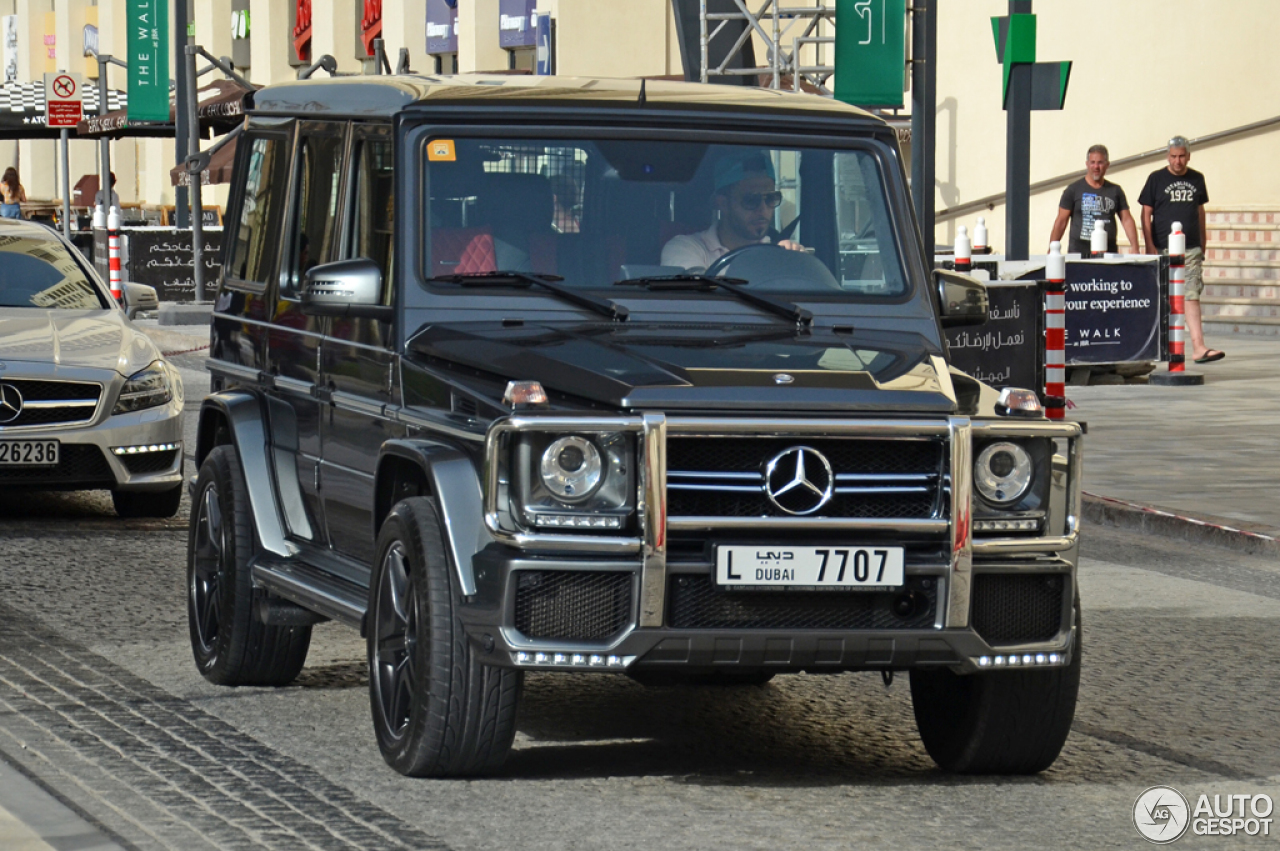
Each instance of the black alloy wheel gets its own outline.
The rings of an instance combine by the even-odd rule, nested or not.
[[[255,590],[251,578],[251,561],[257,547],[248,495],[237,454],[232,445],[215,446],[202,464],[197,481],[189,528],[187,586],[189,633],[194,659],[203,677],[220,685],[280,686],[293,681],[305,663],[311,635],[311,626],[273,626],[261,623],[254,610]]]

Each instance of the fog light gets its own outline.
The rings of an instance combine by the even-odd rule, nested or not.
[[[1046,654],[1040,653],[1035,655],[1035,660],[1036,664],[1041,665],[1045,664],[1048,660]]]
[[[983,656],[979,658],[978,663],[980,667],[989,667],[991,664],[991,658],[987,656]]]
[[[1052,664],[1059,664],[1063,658],[1059,654],[1055,653],[1051,653],[1049,656],[1049,662]]]
[[[572,657],[572,664],[576,666],[579,665],[586,665],[586,657],[581,654],[574,654]]]
[[[548,528],[589,528],[620,529],[622,525],[622,518],[614,515],[543,514],[534,514],[534,522],[537,527]]]
[[[111,451],[118,456],[134,454],[168,451],[176,450],[181,448],[181,443],[165,443],[157,444],[113,447]]]
[[[518,652],[516,655],[516,662],[522,664],[526,664],[532,661],[532,655],[526,652]]]
[[[591,655],[588,663],[592,666],[603,666],[605,663],[604,657],[599,655]]]
[[[544,664],[549,661],[548,654],[539,652],[540,653],[536,653],[534,658],[536,663],[540,664]]]

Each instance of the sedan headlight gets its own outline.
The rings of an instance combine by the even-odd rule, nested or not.
[[[166,404],[174,398],[176,377],[172,375],[168,365],[158,359],[142,370],[129,377],[123,385],[113,414],[126,413]]]
[[[636,442],[632,434],[621,432],[587,432],[568,434],[525,432],[513,442],[510,471],[510,513],[519,525],[542,531],[620,532],[631,527],[636,503]]]
[[[1031,457],[1022,446],[1011,442],[997,442],[986,446],[978,455],[974,471],[974,483],[981,497],[992,504],[1003,506],[1016,502],[1027,492],[1033,480],[1034,466]]]

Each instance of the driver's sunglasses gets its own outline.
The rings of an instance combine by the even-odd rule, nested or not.
[[[741,208],[746,211],[754,211],[759,207],[762,201],[766,204],[769,209],[776,209],[782,203],[783,195],[779,190],[766,193],[754,193],[743,195],[738,202]]]

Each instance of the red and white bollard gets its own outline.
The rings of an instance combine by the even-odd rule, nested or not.
[[[988,231],[986,226],[984,217],[979,217],[973,233],[972,242],[972,248],[973,252],[981,254],[987,253],[988,245]]]
[[[1090,240],[1090,259],[1101,259],[1105,256],[1108,245],[1108,238],[1106,230],[1106,222],[1100,221],[1095,221]]]
[[[1066,261],[1061,251],[1061,242],[1051,242],[1046,266],[1045,299],[1046,326],[1045,337],[1045,406],[1046,416],[1051,419],[1064,419],[1066,406],[1065,389],[1065,319]]]
[[[121,220],[119,208],[113,205],[107,216],[109,279],[111,295],[118,305],[123,303],[122,292],[122,277],[120,253],[119,231]]]
[[[972,271],[972,248],[966,227],[962,225],[958,227],[954,247],[954,271],[967,274]]]
[[[1170,310],[1168,340],[1169,372],[1185,372],[1185,236],[1181,229],[1181,222],[1173,222],[1168,244],[1169,258],[1169,306]]]

